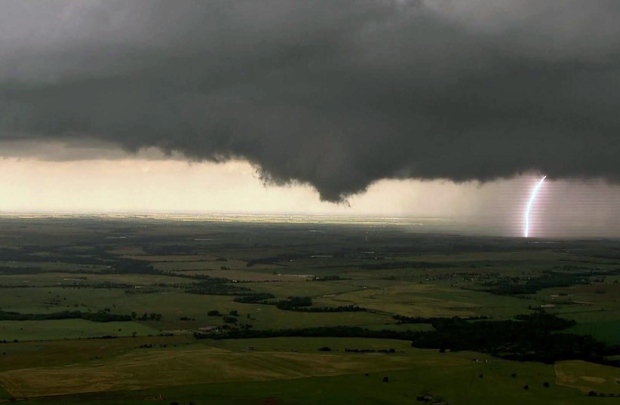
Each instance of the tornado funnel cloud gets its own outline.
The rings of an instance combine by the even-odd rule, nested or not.
[[[547,176],[543,176],[536,185],[532,191],[526,208],[525,217],[524,237],[527,238],[529,237],[530,229],[530,215],[533,204],[535,202],[537,195],[545,180]]]

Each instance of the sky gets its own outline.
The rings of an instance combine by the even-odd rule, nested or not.
[[[620,3],[616,0],[337,0],[215,0],[209,1],[125,0],[0,0],[0,212],[239,212],[475,218],[505,225],[517,236],[522,230],[524,210],[530,190],[542,175],[548,176],[533,211],[535,236],[620,236],[620,46]]]

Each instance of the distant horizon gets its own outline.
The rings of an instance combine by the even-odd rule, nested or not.
[[[110,215],[176,215],[181,216],[186,215],[207,216],[212,215],[237,216],[271,216],[275,217],[280,216],[334,217],[369,218],[391,218],[450,219],[486,217],[491,218],[498,218],[501,216],[495,215],[480,216],[482,215],[461,216],[405,215],[390,215],[379,213],[321,213],[290,211],[275,212],[245,211],[202,211],[148,210],[149,209],[132,211],[116,210],[107,211],[89,210],[80,211],[60,210],[0,210],[0,215],[26,215],[30,214],[37,215],[81,215],[85,216]]]
[[[279,213],[205,212],[201,213],[191,212],[74,212],[8,212],[0,211],[0,219],[34,220],[43,219],[86,219],[90,218],[105,220],[142,220],[196,222],[244,223],[253,224],[324,225],[387,227],[394,227],[408,232],[431,235],[436,234],[458,236],[521,239],[530,243],[538,243],[538,241],[585,240],[613,240],[620,239],[620,235],[573,234],[561,235],[543,235],[524,237],[521,230],[501,225],[500,218],[495,216],[479,217],[448,217],[392,216],[361,214],[327,214]],[[494,219],[498,221],[488,222],[484,220]]]

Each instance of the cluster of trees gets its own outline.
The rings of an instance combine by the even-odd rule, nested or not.
[[[251,294],[246,294],[239,296],[234,299],[235,302],[253,304],[264,303],[264,301],[275,298],[274,294],[266,293],[249,293]]]
[[[589,391],[587,395],[590,397],[597,397],[595,396],[604,397],[616,397],[620,396],[620,394],[610,393],[609,394],[601,393],[592,390],[590,391]]]
[[[167,344],[153,345],[155,344],[142,344],[138,347],[141,348],[146,348],[144,349],[153,348],[158,348],[156,347],[162,348],[166,348],[168,347]]]
[[[218,278],[200,274],[189,274],[177,273],[169,271],[163,271],[156,269],[148,262],[132,259],[120,259],[109,269],[98,273],[101,274],[148,274],[196,280],[200,282],[191,285],[185,292],[200,294],[220,295],[219,292],[242,291],[246,291],[249,289],[229,285],[231,280],[224,278]]]
[[[522,321],[532,328],[540,328],[541,330],[556,331],[563,330],[572,327],[577,323],[573,320],[569,320],[561,318],[556,315],[547,313],[543,310],[537,310],[530,314],[524,314],[514,316],[516,320]]]
[[[262,304],[267,305],[275,305],[278,309],[291,311],[306,312],[353,312],[366,311],[366,309],[356,305],[352,305],[333,307],[312,307],[313,302],[311,297],[297,296],[288,297],[287,299],[278,301],[274,300],[275,296],[268,293],[254,293],[251,294],[240,296],[234,299],[235,302],[244,303]]]
[[[251,291],[249,288],[228,284],[231,281],[224,278],[225,282],[220,282],[204,281],[190,285],[185,289],[185,293],[205,295],[216,295],[237,296],[246,294]]]
[[[297,310],[304,307],[312,307],[312,300],[310,297],[300,296],[291,296],[286,299],[274,302],[265,302],[268,304],[275,305],[278,309],[285,310]]]
[[[542,276],[530,278],[523,282],[518,278],[508,278],[492,283],[486,283],[486,285],[493,287],[487,291],[497,295],[510,295],[533,294],[543,289],[549,288],[568,287],[575,285],[590,284],[589,277],[593,274],[589,273],[568,273],[548,272]]]
[[[395,315],[391,317],[396,320],[397,320],[397,324],[432,324],[433,322],[440,321],[446,318],[434,317],[412,317],[400,315]],[[461,318],[459,319],[472,320],[485,320],[490,318],[487,316],[474,316],[472,317]]]
[[[577,359],[606,363],[604,356],[614,353],[617,349],[609,347],[590,336],[561,333],[561,331],[574,325],[574,321],[560,318],[552,314],[548,314],[543,311],[539,311],[532,314],[518,316],[516,320],[470,322],[459,318],[439,319],[431,323],[436,330],[425,332],[417,333],[412,340],[412,346],[426,348],[439,348],[443,350],[470,350],[490,353],[496,356],[517,360],[531,360],[549,363],[560,360]]]
[[[335,275],[329,275],[325,276],[316,276],[311,280],[314,281],[333,281],[350,280],[350,279],[339,277],[341,276]]]
[[[218,310],[209,310],[207,313],[208,316],[225,316]],[[239,315],[238,311],[236,310],[233,310],[229,311],[228,315],[235,317],[238,317]]]
[[[248,260],[245,266],[249,267],[253,267],[255,265],[268,265],[277,264],[281,262],[288,262],[296,259],[305,258],[306,256],[299,254],[291,254],[287,255],[282,255],[278,256],[266,257]]]
[[[43,269],[39,267],[14,267],[0,266],[0,274],[9,274],[14,275],[19,274],[26,275],[42,273]]]
[[[65,311],[43,314],[22,313],[14,312],[9,312],[0,310],[0,320],[11,320],[15,321],[36,320],[48,320],[71,319],[83,319],[95,322],[129,321],[133,318],[129,315],[123,315],[110,313],[102,310],[94,313],[77,311]]]
[[[286,309],[301,312],[325,313],[344,312],[357,312],[366,311],[366,308],[355,305],[347,305],[345,306],[329,307],[325,306],[321,307],[294,307],[289,309],[287,308],[279,308],[282,309]]]
[[[237,324],[238,320],[237,318],[239,315],[238,311],[234,310],[230,311],[228,315],[223,314],[218,310],[211,310],[207,312],[208,317],[209,316],[215,316],[222,317],[222,321],[226,324]]]
[[[0,260],[5,262],[14,261],[33,261],[29,254],[34,252],[31,248],[27,246],[23,246],[18,249],[0,248]]]
[[[367,349],[349,348],[345,348],[345,352],[354,353],[382,353],[389,354],[394,353],[397,351],[396,350],[392,348],[386,349]],[[325,346],[318,349],[317,348],[318,351],[331,352],[332,350],[329,346]]]
[[[194,333],[194,337],[198,339],[210,338],[215,339],[237,339],[260,338],[283,337],[374,337],[379,338],[383,337],[396,339],[403,333],[394,331],[374,331],[359,327],[339,326],[333,327],[315,327],[311,328],[263,330],[243,329],[236,329],[217,335],[206,334],[198,332]]]
[[[237,318],[233,316],[223,316],[222,319],[224,323],[232,324],[236,324],[237,322]]]
[[[0,261],[7,262],[39,262],[43,261],[48,262],[56,262],[93,265],[100,265],[105,262],[99,258],[92,256],[85,256],[70,254],[66,254],[53,247],[47,247],[48,254],[46,254],[43,260],[41,256],[36,256],[40,252],[39,247],[32,245],[28,246],[21,246],[17,249],[0,249]]]
[[[155,288],[151,286],[152,287],[132,288],[124,290],[125,294],[148,294],[161,293],[163,289],[159,288]],[[177,287],[174,285],[166,285],[166,287]],[[160,285],[156,286],[159,287],[163,287]]]
[[[138,260],[130,259],[120,259],[107,271],[100,272],[103,274],[107,273],[116,274],[151,274],[160,275],[163,273],[156,269],[150,264],[147,262]]]
[[[384,270],[391,269],[412,268],[419,269],[442,268],[450,268],[455,267],[455,264],[450,263],[432,262],[422,262],[400,261],[390,261],[386,262],[367,264],[358,265],[359,268],[369,270]]]
[[[117,336],[109,335],[104,335],[100,336],[92,337],[88,337],[85,339],[90,340],[102,340],[115,339],[119,338]]]
[[[233,296],[253,294],[249,288],[231,284],[231,280],[224,278],[217,278],[204,275],[195,275],[171,274],[177,277],[199,280],[199,282],[191,284],[190,286],[186,287],[185,292],[188,293],[206,295],[235,295]]]
[[[592,337],[560,332],[573,325],[574,321],[566,320],[541,311],[532,314],[519,316],[516,320],[495,321],[483,320],[471,321],[459,318],[436,318],[431,323],[436,330],[430,331],[420,331],[370,330],[365,328],[344,326],[269,330],[237,329],[215,336],[196,333],[195,338],[236,339],[278,337],[359,337],[410,340],[413,347],[458,351],[467,350],[490,353],[498,357],[519,360],[538,361],[548,363],[560,360],[577,359],[606,364],[615,365],[616,361],[606,360],[605,356],[618,355],[618,347],[608,346]]]
[[[148,320],[155,321],[159,321],[163,318],[161,313],[143,313],[140,317],[136,312],[132,312],[131,315],[131,319],[136,320],[146,321]]]
[[[345,348],[345,352],[358,353],[385,353],[387,354],[396,352],[396,350],[392,348],[386,349],[367,349],[349,348]]]

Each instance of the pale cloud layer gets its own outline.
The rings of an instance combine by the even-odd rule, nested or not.
[[[265,187],[257,180],[256,170],[246,162],[234,161],[223,164],[203,163],[189,164],[179,160],[157,160],[140,158],[107,160],[43,161],[30,158],[0,159],[0,212],[142,213],[146,212],[207,213],[311,214],[315,215],[446,218],[459,220],[467,225],[456,228],[457,232],[512,236],[522,236],[525,206],[531,189],[539,178],[528,176],[500,182],[457,184],[437,181],[387,180],[376,183],[365,193],[351,198],[350,205],[321,203],[313,189],[307,186]],[[604,183],[552,181],[545,183],[532,213],[532,235],[547,237],[620,236],[620,189],[607,187]],[[425,228],[413,228],[413,232],[424,232]]]
[[[27,158],[0,160],[0,172],[8,175],[0,176],[0,189],[3,195],[0,211],[34,211],[97,212],[102,211],[138,212],[142,211],[191,212],[309,213],[314,214],[438,216],[466,214],[475,209],[467,199],[463,199],[465,186],[451,186],[446,188],[438,183],[421,183],[381,182],[372,187],[369,193],[351,198],[350,204],[326,204],[319,201],[315,191],[307,186],[264,187],[258,180],[257,170],[244,161],[232,161],[222,164],[131,158],[110,160],[44,161]]]

